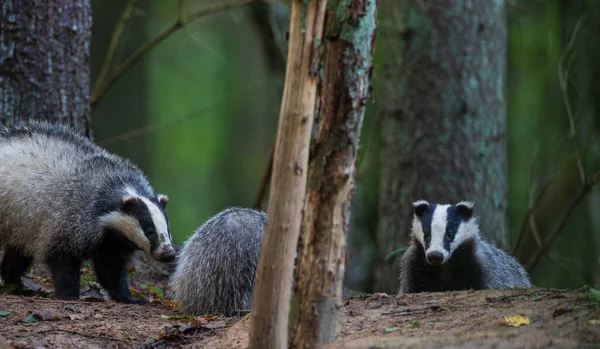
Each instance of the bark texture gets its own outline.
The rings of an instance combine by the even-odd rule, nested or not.
[[[342,287],[345,269],[345,250],[355,176],[355,167],[361,129],[369,91],[376,24],[376,0],[340,0],[329,2],[323,81],[316,139],[311,157],[308,179],[309,184],[300,235],[295,290],[298,303],[298,314],[293,332],[292,348],[313,348],[336,341],[342,295]]]
[[[288,320],[295,253],[298,241],[306,186],[309,149],[316,102],[318,74],[321,58],[321,43],[325,18],[326,0],[292,0],[291,5],[289,50],[284,89],[274,156],[273,173],[267,213],[267,220],[256,277],[250,328],[250,347],[255,349],[272,348],[286,349],[288,345]]]
[[[23,0],[4,0],[0,5],[0,123],[11,124],[18,120],[41,119],[73,125],[81,132],[91,137],[89,96],[90,86],[90,45],[92,18],[90,0],[49,0],[45,1]]]
[[[397,292],[398,282],[397,255],[385,261],[384,257],[393,250],[407,245],[411,214],[411,202],[422,199],[438,202],[469,200],[474,201],[483,232],[492,241],[506,248],[507,238],[505,223],[506,195],[506,150],[505,129],[506,125],[504,87],[506,46],[505,7],[503,0],[434,0],[428,1],[398,0],[383,2],[385,24],[382,28],[385,39],[380,105],[383,119],[383,159],[378,237],[378,258],[375,268],[375,291]]]

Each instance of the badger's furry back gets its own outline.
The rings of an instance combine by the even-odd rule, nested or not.
[[[100,216],[102,203],[94,199],[112,196],[101,191],[112,190],[122,191],[124,185],[130,186],[141,195],[148,196],[155,195],[143,173],[134,165],[125,159],[112,155],[83,136],[76,133],[64,126],[42,122],[29,122],[21,125],[0,128],[0,244],[18,247],[23,253],[41,259],[50,248],[57,248],[56,244],[63,242],[68,245],[60,247],[76,255],[86,255],[88,248],[98,242],[101,237],[97,228],[98,222],[92,218]]]
[[[252,302],[254,282],[266,217],[263,212],[242,208],[229,208],[217,214],[202,225],[185,243],[177,258],[177,265],[176,270],[171,277],[170,286],[175,300],[182,311],[188,314],[223,314],[227,316],[235,315],[238,310],[250,310]]]

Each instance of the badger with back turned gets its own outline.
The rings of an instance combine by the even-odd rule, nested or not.
[[[512,256],[485,241],[480,235],[478,223],[473,211],[474,204],[470,202],[461,202],[451,205],[431,204],[423,200],[413,202],[413,217],[410,246],[401,258],[400,267],[400,293],[407,293],[502,288],[528,288],[532,287],[528,274],[519,262]]]
[[[97,280],[108,292],[113,300],[126,303],[144,303],[143,299],[133,299],[127,284],[127,264],[134,251],[141,249],[163,263],[173,261],[175,256],[166,215],[164,210],[168,200],[165,195],[157,195],[142,172],[131,162],[108,152],[69,127],[57,124],[31,121],[12,126],[0,128],[0,245],[4,250],[4,257],[0,266],[0,273],[5,284],[12,284],[22,289],[21,276],[33,261],[45,263],[50,269],[56,297],[60,299],[78,298],[81,263],[88,258],[92,260]]]
[[[266,214],[252,209],[233,207],[224,210],[212,217],[199,227],[193,235],[186,241],[177,258],[176,269],[170,278],[170,289],[179,309],[188,314],[223,314],[230,317],[241,311],[251,309],[252,305],[255,276],[260,253],[261,243],[266,221]]]

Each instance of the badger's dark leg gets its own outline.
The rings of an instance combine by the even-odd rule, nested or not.
[[[146,300],[133,298],[129,290],[127,279],[127,263],[131,254],[118,253],[113,255],[106,253],[103,254],[99,253],[93,257],[95,271],[97,278],[100,283],[109,293],[112,299],[118,302],[129,303],[144,304]]]
[[[127,282],[127,264],[136,248],[128,241],[123,238],[120,234],[112,232],[107,232],[92,257],[96,276],[101,285],[108,291],[112,299],[118,302],[140,304],[144,304],[145,300],[132,297]]]
[[[79,297],[80,281],[80,269],[82,261],[80,258],[66,253],[55,253],[49,255],[46,260],[46,262],[50,269],[52,276],[56,299],[75,299]]]
[[[5,285],[11,284],[17,286],[19,291],[21,291],[23,287],[21,276],[27,269],[30,265],[33,259],[23,254],[19,251],[13,248],[6,248],[2,262],[0,267],[3,281]]]

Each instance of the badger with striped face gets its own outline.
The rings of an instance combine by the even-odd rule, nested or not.
[[[400,293],[443,291],[497,288],[532,287],[527,273],[521,265],[510,255],[485,241],[480,235],[477,219],[474,215],[474,203],[463,201],[456,204],[431,204],[423,200],[413,202],[413,217],[410,246],[402,257],[400,264]]]
[[[156,194],[141,171],[129,161],[108,152],[68,127],[44,122],[27,122],[20,125],[0,128],[0,245],[4,250],[4,257],[0,266],[1,275],[5,284],[13,284],[22,289],[21,275],[33,261],[45,263],[50,269],[56,296],[60,299],[73,299],[79,296],[80,268],[83,260],[91,259],[98,280],[114,300],[127,303],[144,303],[131,296],[127,283],[127,264],[134,251],[143,250],[159,261],[170,262],[175,258],[165,208],[168,201],[166,196]]]

